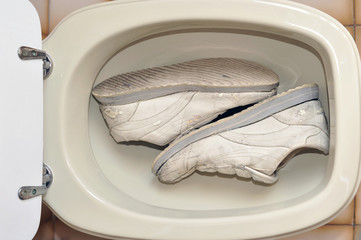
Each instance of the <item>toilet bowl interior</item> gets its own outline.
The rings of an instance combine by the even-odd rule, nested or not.
[[[187,211],[187,210],[216,211],[221,215],[227,214],[231,211],[238,214],[278,207],[303,201],[305,196],[312,197],[312,192],[317,193],[316,189],[320,187],[327,176],[327,169],[329,165],[328,156],[312,150],[305,151],[291,159],[279,173],[280,179],[276,184],[269,186],[255,183],[247,179],[219,174],[197,173],[176,184],[166,184],[160,183],[151,171],[152,162],[162,148],[148,144],[135,142],[117,144],[111,137],[99,111],[97,102],[91,97],[89,105],[89,135],[92,149],[98,166],[115,188],[141,203],[155,207]],[[322,61],[316,50],[301,42],[284,37],[259,32],[230,30],[194,31],[189,32],[185,31],[179,32],[166,33],[140,40],[131,44],[114,55],[103,67],[95,80],[94,85],[114,75],[150,67],[167,65],[197,59],[213,57],[228,57],[239,58],[255,62],[268,67],[278,74],[280,79],[279,93],[306,83],[318,83],[320,90],[320,98],[322,105],[329,120],[329,108],[326,79]]]

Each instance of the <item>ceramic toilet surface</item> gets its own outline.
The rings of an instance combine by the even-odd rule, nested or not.
[[[44,161],[53,170],[54,181],[43,199],[64,222],[77,229],[96,235],[113,238],[164,239],[251,239],[288,235],[316,227],[329,221],[352,200],[360,180],[360,85],[359,60],[356,47],[349,33],[334,19],[316,10],[289,1],[206,1],[177,1],[156,0],[152,1],[118,1],[97,5],[80,10],[63,21],[43,43],[43,47],[50,55],[54,63],[53,73],[44,83]],[[268,187],[233,177],[198,174],[177,184],[171,185],[162,184],[152,175],[151,166],[160,149],[144,144],[116,144],[109,135],[95,101],[91,96],[93,86],[111,76],[133,70],[164,65],[207,57],[235,57],[259,63],[275,71],[280,77],[279,92],[307,83],[317,83],[320,87],[320,99],[329,120],[331,148],[328,156],[319,153],[309,152],[297,156],[286,166],[277,183]],[[298,219],[289,221],[296,214]]]

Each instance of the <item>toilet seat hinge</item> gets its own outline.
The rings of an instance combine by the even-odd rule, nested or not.
[[[51,184],[53,179],[53,175],[51,169],[45,164],[43,164],[43,173],[42,184],[44,185],[38,186],[24,186],[19,189],[18,193],[18,197],[22,200],[24,200],[32,198],[40,195],[44,195]]]
[[[25,60],[42,59],[43,61],[43,78],[44,80],[48,78],[52,71],[53,65],[53,63],[50,57],[45,51],[33,48],[23,46],[18,49],[18,55],[20,59]]]

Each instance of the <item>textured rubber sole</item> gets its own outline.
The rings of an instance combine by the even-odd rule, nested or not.
[[[200,128],[176,140],[158,155],[153,164],[152,170],[156,175],[159,170],[168,159],[185,147],[203,138],[222,132],[245,126],[261,120],[283,110],[310,100],[318,99],[319,95],[318,85],[314,84],[307,84],[277,95],[263,101],[245,110],[230,117],[222,119],[218,121]]]
[[[160,67],[149,68],[132,72],[126,73],[112,77],[94,87],[92,94],[98,102],[104,105],[115,105],[131,103],[139,101],[146,100],[174,93],[186,91],[214,92],[227,93],[270,91],[278,86],[278,75],[271,70],[261,65],[251,62],[239,59],[229,58],[208,58]]]

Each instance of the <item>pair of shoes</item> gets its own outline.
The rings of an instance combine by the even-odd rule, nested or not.
[[[171,144],[158,155],[154,162],[152,170],[162,183],[176,183],[196,171],[217,172],[228,174],[236,174],[241,177],[252,178],[256,181],[271,184],[279,180],[276,171],[284,160],[290,155],[303,148],[314,148],[328,154],[329,140],[326,118],[318,98],[318,86],[311,84],[302,86],[277,95],[278,76],[269,69],[257,64],[243,60],[226,58],[212,58],[147,69],[115,76],[96,86],[93,91],[93,95],[100,104],[100,109],[112,136],[116,142],[131,141],[145,141],[160,145]],[[212,120],[227,110],[235,107],[248,105],[258,103],[232,116],[207,124]]]

